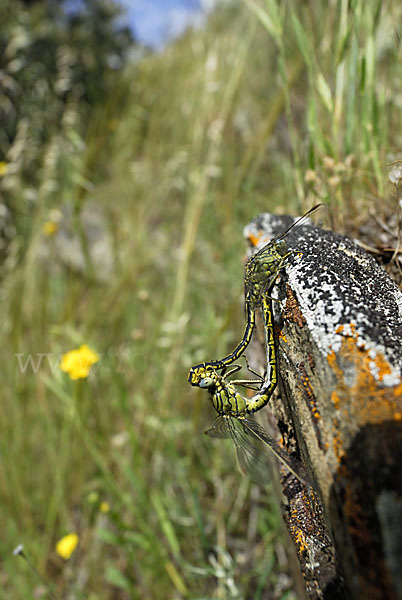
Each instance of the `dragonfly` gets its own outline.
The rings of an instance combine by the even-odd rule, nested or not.
[[[256,311],[261,305],[262,299],[270,293],[279,272],[285,265],[288,258],[297,251],[288,249],[285,239],[294,228],[299,226],[314,212],[322,206],[322,202],[314,206],[292,224],[288,228],[265,245],[254,255],[248,260],[245,266],[245,292],[246,324],[242,339],[233,351],[222,359],[197,364],[190,369],[188,379],[191,385],[198,386],[204,369],[222,369],[233,363],[241,357],[249,344],[256,324]]]
[[[263,408],[269,401],[277,385],[278,378],[276,354],[272,315],[272,299],[266,294],[262,300],[262,306],[268,351],[268,361],[269,369],[264,381],[257,373],[252,371],[259,378],[252,380],[227,380],[230,376],[240,369],[241,365],[235,365],[219,374],[217,369],[210,365],[202,366],[197,374],[199,387],[208,391],[212,404],[218,415],[213,425],[206,433],[212,437],[219,438],[228,438],[232,440],[235,446],[238,465],[241,472],[257,483],[263,485],[269,481],[270,465],[270,454],[272,453],[302,482],[310,485],[308,476],[302,464],[291,456],[278,444],[274,440],[266,430],[249,416],[253,413]],[[250,399],[244,397],[237,389],[236,385],[242,385],[255,389],[254,385],[260,385],[258,392]]]
[[[267,484],[270,480],[271,464],[270,459],[272,454],[302,483],[312,487],[310,479],[303,465],[283,449],[262,426],[252,419],[249,415],[265,406],[268,402],[276,385],[272,379],[265,389],[261,389],[251,400],[246,398],[236,389],[236,385],[252,385],[253,380],[228,380],[226,379],[241,366],[237,365],[220,375],[216,369],[212,369],[205,378],[200,381],[199,387],[208,390],[213,405],[219,414],[212,427],[205,432],[210,436],[216,438],[232,439],[236,450],[237,462],[240,472],[259,485]]]

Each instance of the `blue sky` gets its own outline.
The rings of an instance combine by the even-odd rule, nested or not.
[[[190,24],[197,25],[202,22],[202,16],[204,12],[211,9],[217,0],[118,0],[126,10],[128,24],[132,28],[137,39],[141,42],[157,48],[161,46],[165,40],[177,36]]]

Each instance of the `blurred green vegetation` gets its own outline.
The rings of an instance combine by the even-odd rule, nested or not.
[[[355,234],[371,210],[385,218],[396,209],[385,166],[397,158],[401,145],[401,42],[396,28],[402,17],[400,2],[346,2],[247,0],[219,5],[202,30],[189,32],[157,54],[137,49],[126,30],[116,31],[114,7],[103,2],[84,3],[88,12],[66,19],[60,3],[24,3],[8,0],[0,9],[1,80],[0,195],[2,334],[0,448],[1,589],[3,598],[46,597],[46,591],[23,561],[11,553],[19,542],[59,598],[289,598],[293,595],[284,557],[280,518],[270,494],[239,477],[231,446],[205,438],[202,433],[215,417],[205,394],[190,388],[186,380],[190,365],[225,354],[237,342],[243,327],[242,290],[243,226],[260,211],[283,211],[298,214],[319,200],[328,204],[333,229]],[[72,381],[58,368],[61,355],[85,342],[102,357],[87,379]],[[55,542],[71,531],[79,534],[79,546],[67,562],[56,555]]]

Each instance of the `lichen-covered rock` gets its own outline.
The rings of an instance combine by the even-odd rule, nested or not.
[[[303,226],[292,230],[286,239],[289,247],[296,251],[281,272],[272,294],[280,300],[274,304],[282,395],[275,403],[274,413],[279,421],[290,423],[302,454],[308,463],[320,494],[330,537],[334,542],[335,560],[344,576],[349,596],[353,598],[402,598],[402,571],[397,567],[402,547],[402,293],[371,256],[351,240],[313,226]],[[292,224],[292,218],[262,214],[246,227],[245,235],[257,249]],[[314,538],[311,548],[304,548],[304,556],[314,551]],[[322,565],[323,573],[322,590],[327,586]],[[303,552],[298,552],[303,571]],[[310,597],[331,597],[317,594]]]

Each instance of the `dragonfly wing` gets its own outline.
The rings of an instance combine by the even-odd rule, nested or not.
[[[213,426],[205,432],[208,435],[215,438],[227,439],[232,437],[231,434],[227,419],[223,416],[218,416],[214,422]]]
[[[273,286],[273,285],[275,281],[278,276],[278,271],[277,271],[269,277],[263,284],[262,289],[263,287],[261,295],[266,294],[268,294]]]
[[[262,300],[261,299],[264,294],[269,294],[273,286],[278,275],[278,269],[273,274],[269,275],[265,281],[259,283],[257,288],[259,292],[256,294],[255,286],[255,282],[248,282],[245,288],[245,293],[246,303],[250,304],[254,310],[261,305]]]
[[[205,433],[215,438],[232,439],[235,445],[238,465],[241,472],[255,482],[261,485],[265,485],[270,481],[271,465],[271,456],[273,455],[285,465],[287,469],[303,483],[312,486],[308,475],[302,464],[286,452],[282,447],[277,444],[264,428],[255,421],[248,418],[238,418],[227,416],[218,416],[212,427]]]
[[[285,465],[287,469],[303,483],[312,486],[308,475],[305,469],[301,463],[286,452],[282,447],[277,444],[264,428],[255,421],[254,420],[245,418],[242,421],[245,431],[259,440],[269,448],[279,461],[280,461]]]
[[[206,433],[212,437],[217,438],[232,439],[235,445],[238,466],[241,473],[255,482],[261,485],[267,484],[270,479],[270,472],[271,464],[267,455],[264,451],[264,445],[254,434],[246,433],[241,421],[238,419],[228,416],[218,416],[213,425]]]
[[[231,418],[228,423],[228,429],[235,445],[238,465],[241,472],[255,482],[261,485],[266,484],[270,481],[271,467],[269,456],[264,450],[264,445],[258,438],[243,428],[243,420]]]

